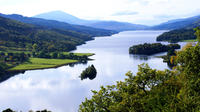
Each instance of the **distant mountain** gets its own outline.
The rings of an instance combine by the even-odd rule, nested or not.
[[[184,28],[192,28],[200,25],[199,22],[200,24],[200,16],[196,16],[192,17],[183,19],[171,20],[167,22],[163,23],[162,24],[151,27],[150,28],[150,29],[157,30],[170,30]]]
[[[66,13],[62,11],[54,11],[50,12],[44,13],[37,15],[36,15],[33,17],[40,18],[50,20],[54,20],[62,22],[65,22],[71,24],[83,25],[92,23],[93,22],[97,22],[95,21],[84,20],[79,18],[78,18],[70,14]]]
[[[86,25],[88,26],[96,28],[100,28],[109,30],[122,31],[137,30],[143,30],[147,28],[148,28],[148,26],[136,24],[133,24],[125,22],[110,21],[102,21],[98,22],[89,24]]]
[[[37,18],[29,17],[25,17],[21,15],[14,14],[10,15],[0,14],[0,16],[7,18],[13,19],[21,22],[35,25],[40,26],[51,29],[57,29],[64,30],[73,31],[86,34],[94,37],[95,36],[106,36],[111,35],[118,32],[115,31],[108,30],[102,29],[100,29],[89,27],[78,25],[74,25],[63,22],[61,22],[53,20],[49,20]]]
[[[119,31],[136,30],[142,30],[148,27],[144,25],[133,24],[124,22],[110,21],[105,21],[89,20],[84,20],[71,15],[61,11],[51,11],[53,12],[49,12],[41,14],[34,16],[35,17],[45,19],[51,20],[55,20],[68,23],[72,24],[83,25],[91,27],[104,29],[111,30]]]

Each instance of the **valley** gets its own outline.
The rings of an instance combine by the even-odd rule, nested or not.
[[[181,2],[177,0],[170,1],[166,0],[139,0],[129,1],[117,0],[103,1],[89,0],[82,1],[78,0],[61,1],[63,0],[53,1],[14,1],[0,1],[1,5],[0,20],[0,112],[103,112],[157,112],[161,111],[166,112],[198,112],[200,109],[200,93],[199,89],[200,81],[200,69],[200,17],[198,12],[199,6],[190,1],[181,0]],[[7,7],[8,3],[11,6]]]

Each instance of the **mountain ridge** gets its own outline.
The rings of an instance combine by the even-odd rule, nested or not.
[[[72,24],[82,25],[91,27],[96,28],[104,29],[109,30],[121,31],[134,30],[142,30],[147,28],[149,26],[144,25],[128,23],[128,22],[109,21],[97,20],[87,20],[81,19],[72,15],[69,14],[62,11],[54,11],[50,12],[44,13],[34,16],[33,17],[41,18],[51,20],[55,20],[63,22],[66,22]],[[116,24],[113,24],[114,23]]]
[[[85,26],[79,25],[74,25],[63,22],[61,22],[54,20],[48,20],[39,18],[29,17],[21,16],[23,15],[13,14],[9,15],[3,14],[0,13],[0,16],[11,19],[19,21],[25,23],[34,25],[43,27],[51,29],[57,29],[73,31],[77,32],[82,33],[93,36],[93,37],[98,36],[107,36],[118,32],[115,31],[107,30],[103,29],[99,29]]]
[[[186,18],[178,19],[170,20],[166,22],[162,23],[161,24],[150,27],[150,29],[157,30],[171,30],[185,28],[194,28],[194,27],[196,23],[194,22],[200,21],[200,15],[196,15],[198,16],[194,16]]]

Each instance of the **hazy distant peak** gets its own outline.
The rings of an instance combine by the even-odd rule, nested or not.
[[[88,20],[84,20],[76,17],[72,15],[66,13],[62,11],[53,11],[45,13],[44,13],[34,16],[35,17],[45,19],[51,20],[55,20],[63,22],[66,22],[71,24],[75,24],[88,26],[96,28],[111,30],[121,31],[132,30],[139,30],[147,28],[147,26],[143,25],[133,24],[126,22],[111,21],[104,21]]]
[[[57,10],[58,11],[53,11],[40,14],[39,14],[33,17],[39,18],[51,20],[54,20],[68,23],[73,24],[77,24],[81,25],[87,22],[86,20],[79,19],[79,18],[65,12]]]

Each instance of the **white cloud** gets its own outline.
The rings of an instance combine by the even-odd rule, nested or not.
[[[163,22],[169,19],[172,19],[193,16],[199,14],[200,10],[199,9],[200,0],[0,0],[0,9],[1,13],[10,13],[8,14],[15,13],[22,14],[28,16],[32,16],[41,13],[56,10],[61,10],[81,18],[86,19],[96,19],[111,20],[126,21],[134,23],[147,24],[157,24],[161,22]],[[137,14],[132,14],[129,12],[137,12]],[[116,16],[116,14],[120,14],[121,12],[121,16]],[[127,11],[126,13],[122,14],[123,11]]]

